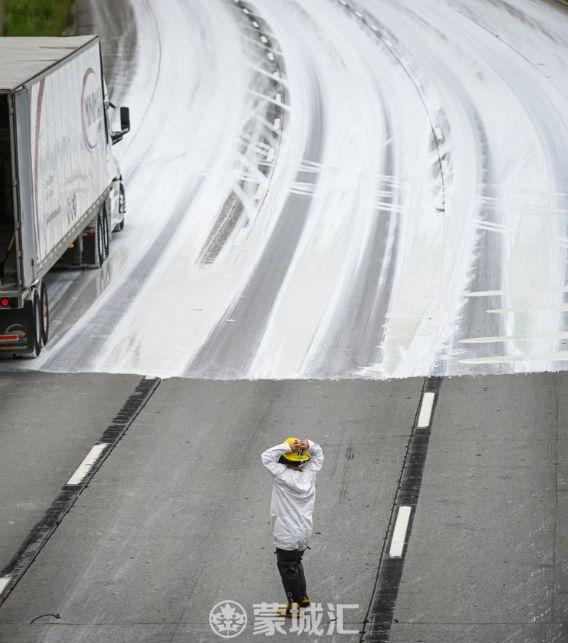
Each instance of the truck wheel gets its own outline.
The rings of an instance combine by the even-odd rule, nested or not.
[[[100,210],[97,218],[96,239],[97,243],[96,243],[98,258],[98,268],[104,263],[105,257],[104,226],[103,220],[105,216]]]
[[[42,348],[41,317],[41,310],[39,297],[35,289],[31,299],[25,302],[26,320],[26,330],[28,338],[28,344],[26,353],[27,357],[33,358],[39,356]]]
[[[103,245],[104,259],[108,258],[110,251],[110,230],[108,217],[106,213],[106,208],[104,208],[102,216],[102,235]]]
[[[49,303],[47,287],[43,280],[40,285],[39,304],[41,316],[41,340],[43,346],[47,345],[49,337]]]
[[[106,211],[102,206],[95,219],[92,220],[89,227],[83,235],[83,243],[82,266],[92,268],[100,268],[106,259],[105,246],[105,228],[104,219],[106,219]]]
[[[41,353],[42,347],[42,315],[39,296],[36,291],[34,295],[34,302],[35,320],[34,327],[35,343],[36,349],[35,354],[36,358]]]
[[[119,191],[119,214],[123,214],[122,219],[119,223],[114,226],[113,232],[121,231],[125,228],[125,224],[126,202],[124,185],[121,180]]]
[[[126,203],[125,190],[123,182],[121,180],[119,191],[119,213],[124,214],[126,213]]]

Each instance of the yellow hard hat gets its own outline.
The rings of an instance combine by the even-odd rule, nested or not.
[[[283,454],[282,457],[286,460],[292,463],[301,463],[306,462],[310,460],[310,455],[305,452],[300,451],[298,452],[291,452]],[[291,437],[284,440],[288,444],[292,445],[299,439],[295,437]]]

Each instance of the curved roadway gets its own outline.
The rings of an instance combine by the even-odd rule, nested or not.
[[[107,32],[109,84],[120,100],[132,107],[134,128],[119,151],[128,189],[128,220],[125,232],[114,237],[112,258],[100,272],[53,273],[50,282],[54,312],[52,343],[39,359],[18,366],[51,371],[96,371],[226,378],[370,378],[560,370],[567,364],[566,298],[568,98],[568,12],[560,3],[531,0],[517,6],[503,0],[437,0],[426,3],[385,0],[258,0],[246,3],[221,0],[128,2],[112,18],[106,2],[92,16],[93,27]]]

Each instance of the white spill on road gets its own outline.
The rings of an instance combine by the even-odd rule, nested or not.
[[[224,0],[155,0],[130,3],[137,38],[119,50],[111,82],[133,113],[133,130],[120,149],[127,186],[128,213],[126,230],[114,237],[111,260],[99,273],[53,273],[50,285],[54,310],[52,343],[39,359],[22,366],[49,371],[98,371],[222,378],[395,377],[558,370],[567,366],[568,147],[568,10],[556,2],[495,3],[488,0],[409,1],[261,0],[242,3]],[[113,18],[103,12],[101,29]]]

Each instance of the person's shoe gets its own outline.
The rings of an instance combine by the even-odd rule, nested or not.
[[[299,605],[300,608],[305,608],[310,606],[310,600],[308,596],[303,596],[305,597],[300,598]]]
[[[278,607],[277,612],[277,617],[287,618],[291,618],[299,614],[299,604],[294,602],[289,601],[286,607]]]

